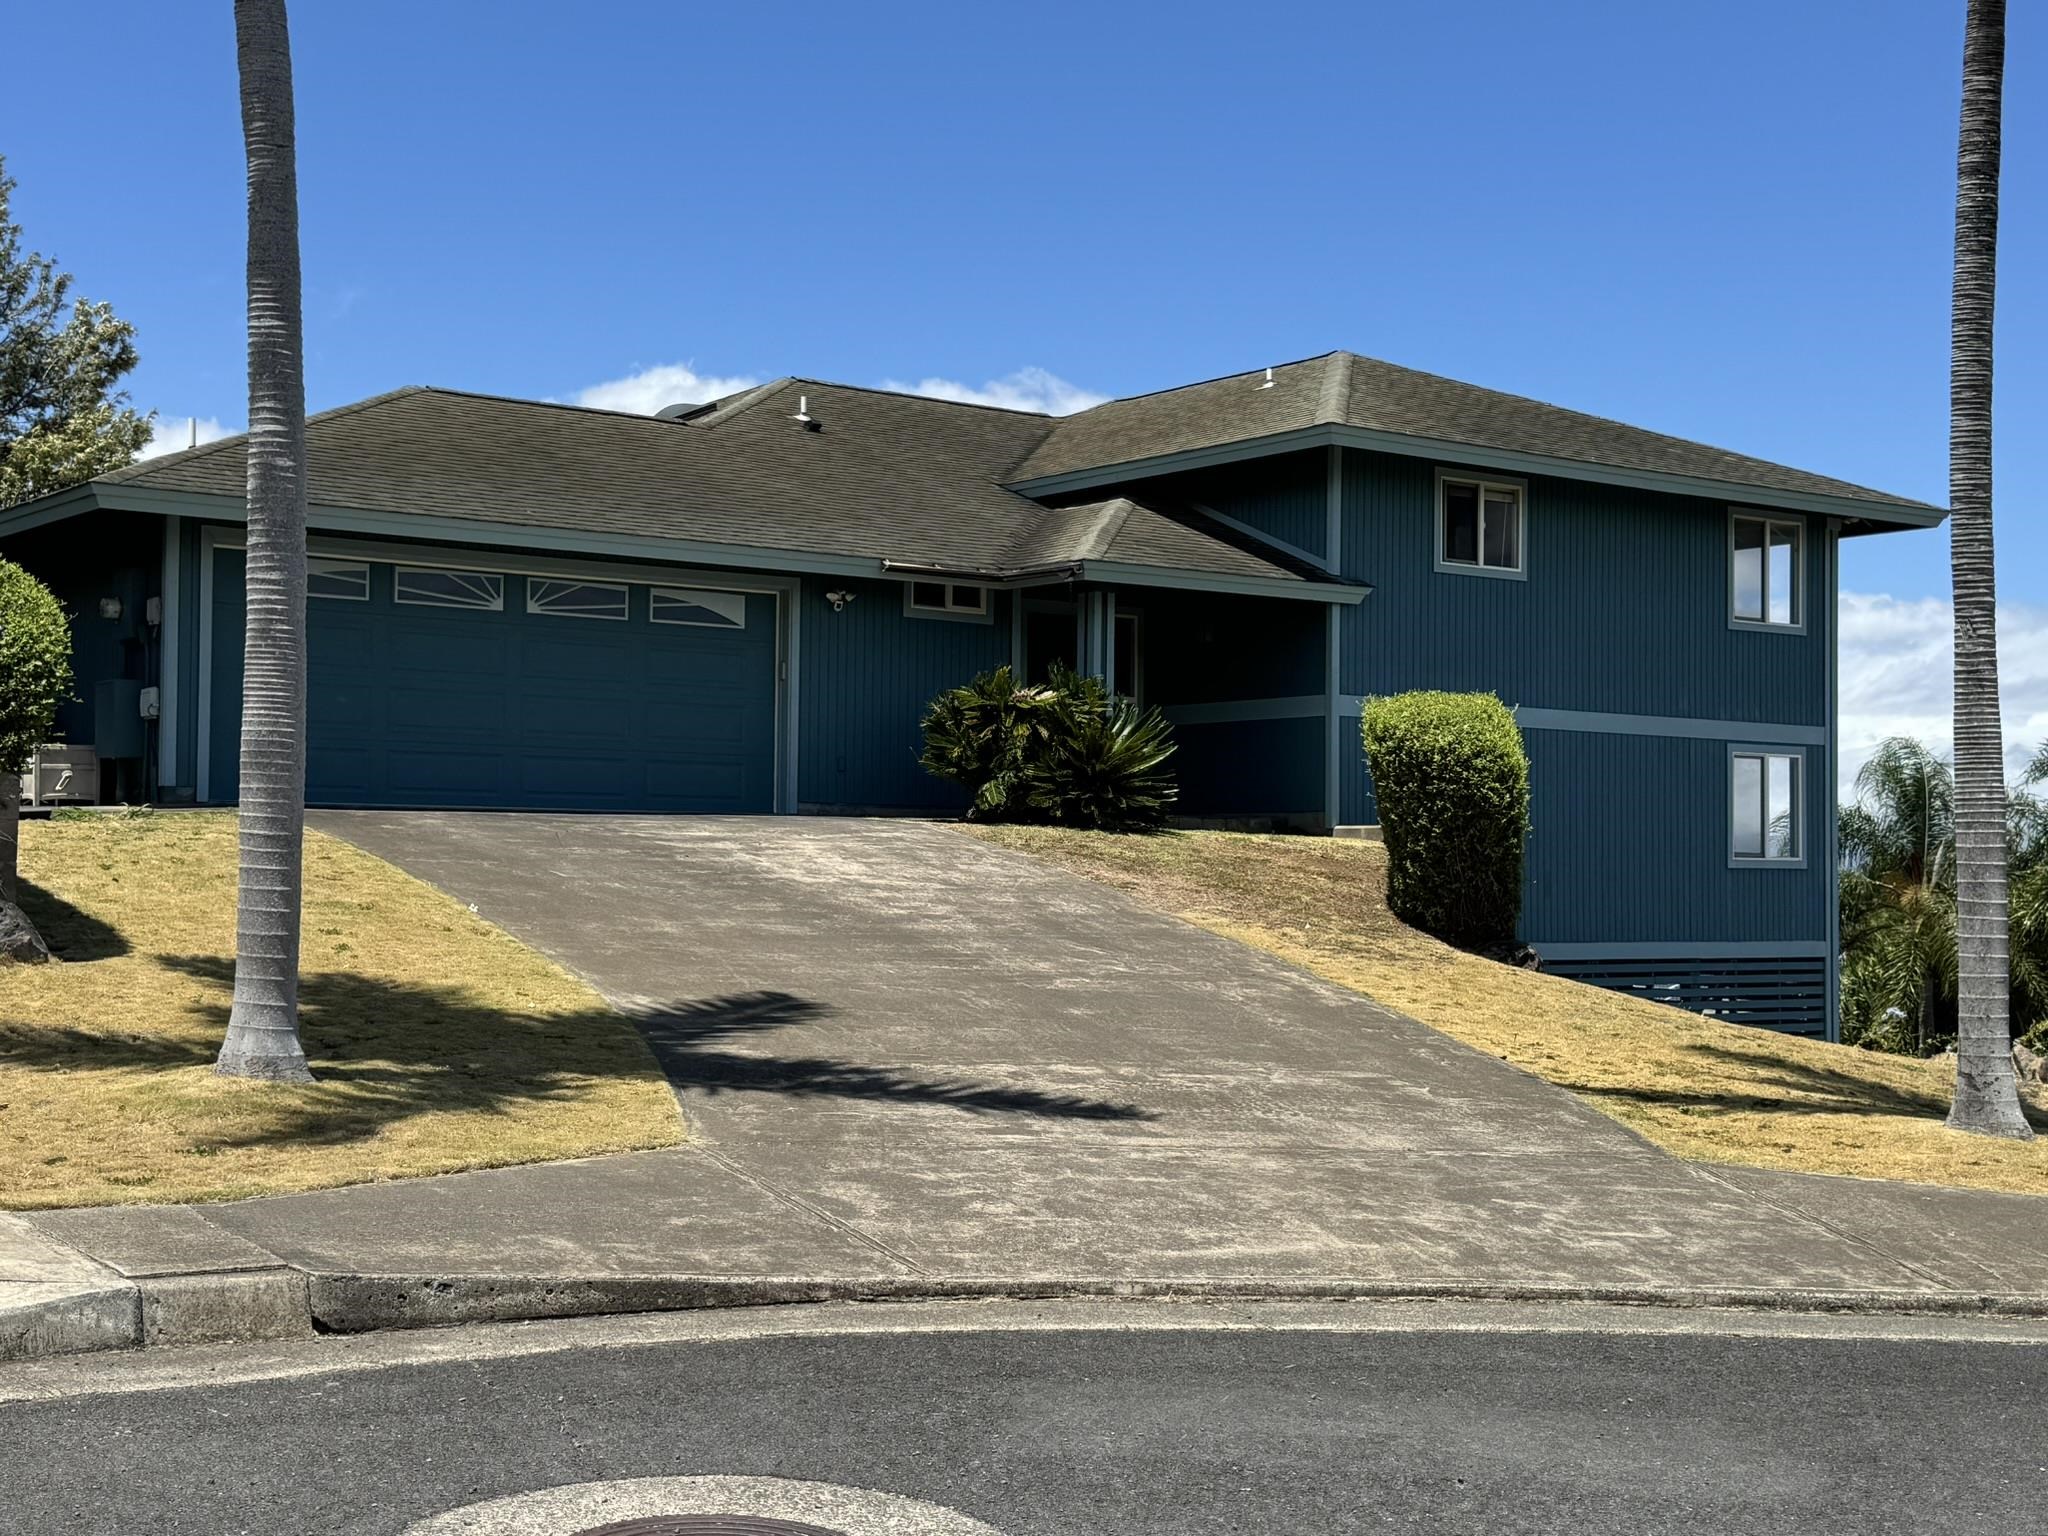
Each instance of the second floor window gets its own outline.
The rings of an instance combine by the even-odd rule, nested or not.
[[[1800,601],[1803,560],[1803,528],[1799,522],[1738,514],[1731,517],[1731,620],[1738,625],[1796,630],[1803,626],[1803,607]]]
[[[1525,488],[1518,482],[1490,480],[1444,472],[1438,476],[1438,570],[1516,577],[1523,575]]]

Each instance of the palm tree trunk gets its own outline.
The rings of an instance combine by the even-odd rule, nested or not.
[[[235,24],[248,175],[248,312],[249,424],[247,458],[246,620],[240,778],[237,946],[232,1009],[217,1067],[223,1074],[280,1081],[312,1080],[298,1036],[298,993],[304,824],[306,529],[305,436],[300,267],[295,162],[295,123],[285,0],[235,0]]]
[[[2005,22],[2005,0],[1970,0],[1967,13],[1960,129],[1952,318],[1951,421],[1951,527],[1955,641],[1955,692],[1958,996],[1957,1077],[1949,1125],[1955,1129],[2025,1139],[2032,1135],[2019,1103],[2010,1048],[2005,786],[1997,659],[1992,480],[1993,341]]]

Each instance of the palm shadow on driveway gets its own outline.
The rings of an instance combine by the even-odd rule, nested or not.
[[[783,992],[761,991],[630,1012],[677,1092],[764,1092],[804,1097],[833,1097],[1066,1119],[1137,1121],[1156,1119],[1155,1113],[1126,1103],[953,1078],[913,1076],[894,1068],[856,1064],[830,1057],[801,1055],[759,1055],[716,1049],[720,1042],[832,1017],[831,1006]]]
[[[220,1131],[212,1145],[337,1144],[368,1138],[422,1114],[500,1114],[518,1105],[581,1098],[595,1073],[650,1070],[646,1058],[615,1044],[622,1021],[638,1028],[673,1092],[748,1093],[951,1108],[965,1112],[1100,1121],[1149,1120],[1153,1113],[1133,1105],[799,1053],[753,1054],[720,1046],[831,1016],[828,1005],[785,993],[761,992],[687,1001],[620,1013],[606,1006],[539,1016],[480,1005],[459,987],[332,972],[306,975],[301,986],[301,1033],[318,1082],[279,1097],[260,1126]],[[62,1028],[0,1014],[0,1065],[71,1074],[202,1068],[211,1064],[230,1011],[233,967],[223,956],[163,956],[157,963],[205,982],[212,995],[200,1008],[202,1027],[173,1034],[130,1032],[113,1020],[103,1029]]]

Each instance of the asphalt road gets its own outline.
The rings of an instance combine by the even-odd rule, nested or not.
[[[473,1502],[567,1483],[712,1474],[819,1481],[925,1499],[1014,1536],[1394,1532],[2007,1532],[2042,1528],[2048,1488],[2039,1428],[2048,1386],[2048,1327],[1727,1319],[1605,1310],[1459,1307],[1216,1308],[1096,1306],[883,1308],[525,1326],[59,1363],[0,1371],[0,1529],[36,1536],[160,1533],[398,1536],[417,1522]],[[597,1520],[528,1529],[568,1535]]]

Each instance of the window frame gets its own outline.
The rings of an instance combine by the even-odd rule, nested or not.
[[[1435,471],[1434,510],[1434,566],[1438,573],[1521,581],[1528,580],[1530,520],[1527,479],[1438,466]],[[1475,487],[1479,500],[1479,562],[1454,561],[1446,557],[1446,528],[1445,485],[1453,483]],[[1516,498],[1518,529],[1518,563],[1513,567],[1483,564],[1485,495],[1489,490],[1512,492]]]
[[[1726,753],[1724,809],[1727,820],[1726,840],[1727,859],[1730,869],[1805,870],[1809,863],[1807,799],[1809,761],[1807,748],[1783,743],[1730,743]],[[1763,759],[1764,831],[1768,846],[1769,759],[1782,758],[1791,762],[1791,805],[1795,854],[1789,857],[1739,854],[1736,847],[1736,763],[1739,758]]]
[[[504,613],[506,584],[504,572],[475,570],[417,564],[393,565],[392,591],[394,605],[415,606],[446,611]],[[405,596],[402,591],[402,578],[409,574],[464,577],[496,583],[496,600],[491,603],[452,603]]]
[[[371,561],[310,555],[308,559],[308,599],[314,601],[334,601],[371,602]],[[312,588],[312,578],[317,575],[335,575],[345,571],[362,573],[362,589],[360,593],[315,592]]]
[[[748,629],[747,592],[710,587],[687,587],[664,584],[650,584],[648,600],[649,623],[670,627],[693,627],[728,633]],[[696,601],[701,596],[738,597],[740,614],[735,622],[710,623],[700,620],[659,616],[656,598],[683,603],[716,612],[709,605]]]
[[[994,623],[993,588],[989,585],[935,576],[906,580],[903,585],[905,615],[913,618],[979,623]],[[915,594],[918,586],[943,586],[946,591],[946,607],[935,607],[917,602]],[[954,599],[961,591],[971,591],[978,597],[978,606],[971,608],[956,605]]]
[[[1728,513],[1726,533],[1726,583],[1728,624],[1732,630],[1785,635],[1804,635],[1807,630],[1807,605],[1806,598],[1808,531],[1805,520],[1793,514],[1774,512],[1763,509],[1731,507]],[[1736,530],[1739,522],[1761,523],[1765,530],[1762,596],[1762,612],[1767,616],[1756,620],[1737,615]],[[1770,531],[1774,526],[1793,530],[1792,622],[1781,623],[1770,621]]]
[[[619,622],[630,622],[632,606],[630,584],[594,581],[576,577],[527,575],[524,597],[524,609],[527,614],[540,617]],[[580,612],[568,609],[540,607],[535,602],[536,588],[550,585],[598,589],[617,593],[620,598],[620,612]]]

